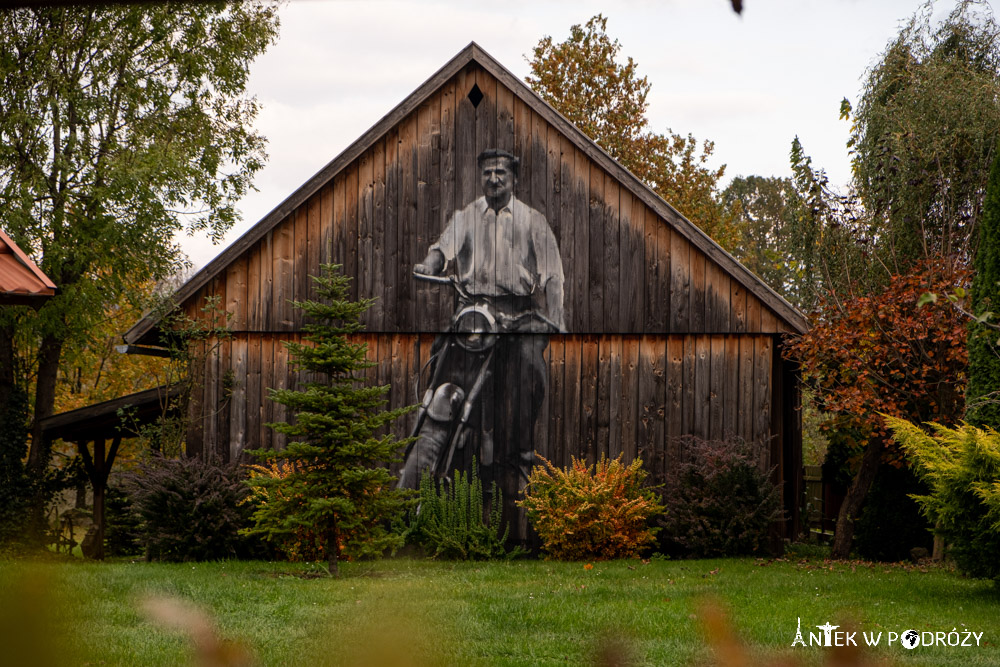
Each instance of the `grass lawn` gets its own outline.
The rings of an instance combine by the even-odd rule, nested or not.
[[[311,578],[309,565],[254,562],[175,564],[2,561],[0,572],[0,663],[29,650],[32,664],[189,665],[192,651],[183,635],[148,620],[138,609],[147,596],[168,596],[197,603],[213,617],[221,635],[246,647],[259,664],[490,665],[594,664],[596,653],[609,646],[630,656],[629,664],[658,665],[704,663],[711,657],[701,630],[701,604],[713,597],[728,611],[733,627],[755,656],[793,658],[796,664],[822,664],[824,652],[816,647],[791,647],[799,617],[807,643],[817,624],[855,622],[865,632],[942,631],[983,632],[979,645],[902,648],[899,642],[865,650],[870,657],[907,665],[1000,665],[1000,597],[989,582],[965,579],[945,569],[859,564],[831,564],[792,553],[786,560],[619,561],[592,565],[524,560],[511,563],[456,563],[403,560],[345,564],[342,579]]]

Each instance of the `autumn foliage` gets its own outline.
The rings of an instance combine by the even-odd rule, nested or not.
[[[822,304],[819,319],[810,331],[790,344],[787,355],[800,362],[805,380],[815,389],[820,408],[838,418],[839,424],[859,429],[868,436],[886,434],[880,412],[920,422],[933,421],[952,423],[961,416],[968,355],[966,347],[966,319],[947,298],[918,307],[921,295],[927,292],[945,294],[969,283],[969,271],[941,259],[921,262],[908,274],[894,276],[882,294],[839,302],[828,300]]]
[[[560,469],[542,457],[544,465],[533,468],[523,500],[518,503],[527,510],[528,517],[543,542],[543,548],[548,557],[559,560],[610,559],[636,557],[643,548],[651,544],[658,529],[647,525],[652,516],[662,513],[655,491],[643,485],[647,474],[638,458],[626,467],[619,457],[612,460],[603,457],[597,464],[588,467],[584,460],[573,458],[571,467]]]

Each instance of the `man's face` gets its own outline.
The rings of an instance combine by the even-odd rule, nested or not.
[[[516,179],[510,167],[510,159],[502,158],[491,158],[484,161],[481,166],[481,183],[483,192],[488,199],[504,204],[508,201],[512,193]]]

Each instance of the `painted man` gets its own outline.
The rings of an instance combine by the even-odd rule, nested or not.
[[[519,175],[519,160],[509,152],[492,148],[479,154],[477,163],[483,195],[452,215],[439,239],[431,246],[425,259],[414,267],[414,273],[434,276],[453,275],[460,295],[457,312],[476,304],[484,304],[499,324],[500,334],[488,362],[496,393],[485,391],[477,396],[477,414],[469,423],[470,430],[479,430],[479,457],[484,481],[494,478],[493,465],[526,480],[534,459],[534,428],[547,388],[547,368],[544,355],[549,333],[566,331],[563,303],[564,273],[556,239],[543,214],[514,197]],[[460,388],[465,398],[475,385],[478,368],[449,351],[444,363],[452,366],[437,374],[439,387],[448,382]],[[421,470],[431,467],[440,456],[439,446],[419,440],[406,458],[401,484],[415,487]],[[458,405],[444,409],[446,389],[437,392],[434,405],[424,405],[441,418],[455,414]],[[435,352],[449,345],[448,335],[435,342]]]

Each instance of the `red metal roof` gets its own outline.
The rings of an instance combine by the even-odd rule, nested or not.
[[[57,287],[38,267],[4,232],[0,229],[0,304],[32,304],[54,295]]]

